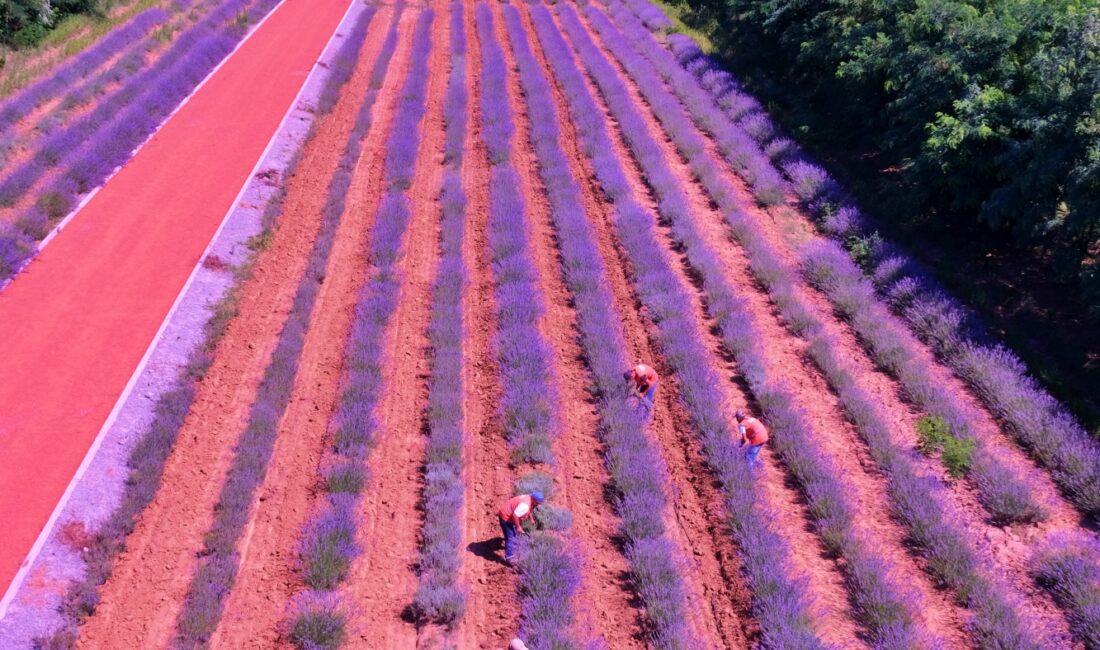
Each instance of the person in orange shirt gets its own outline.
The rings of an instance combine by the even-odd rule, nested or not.
[[[501,505],[498,513],[503,534],[505,550],[505,560],[510,563],[513,561],[515,552],[515,541],[518,535],[524,534],[522,522],[526,520],[534,521],[534,509],[544,501],[542,492],[536,491],[528,495],[518,495],[508,500]]]
[[[753,417],[747,417],[743,411],[739,410],[734,414],[739,426],[742,448],[746,443],[750,445],[746,453],[746,457],[750,468],[755,469],[760,466],[759,455],[762,448],[769,438],[768,430],[759,420]]]
[[[651,411],[654,404],[655,393],[659,380],[657,372],[651,367],[647,365],[639,363],[631,370],[623,374],[624,378],[633,383],[634,388],[638,394],[642,399],[647,411]]]

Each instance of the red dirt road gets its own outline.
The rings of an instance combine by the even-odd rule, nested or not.
[[[238,52],[93,200],[0,296],[0,341],[5,342],[0,366],[0,482],[0,520],[5,522],[5,541],[0,551],[0,591],[6,589],[118,398],[184,283],[348,6],[347,0],[287,0]]]

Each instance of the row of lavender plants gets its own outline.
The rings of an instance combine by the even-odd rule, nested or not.
[[[668,221],[675,244],[685,253],[687,262],[701,280],[711,314],[715,317],[723,344],[730,351],[775,434],[773,446],[805,494],[820,536],[829,552],[845,559],[843,565],[855,616],[875,642],[886,647],[910,647],[923,642],[924,635],[912,621],[917,602],[892,576],[894,567],[873,550],[873,542],[854,532],[856,512],[845,496],[847,490],[833,461],[819,449],[814,430],[795,402],[792,390],[769,370],[763,356],[763,338],[754,313],[746,301],[735,297],[724,276],[724,269],[691,220],[687,199],[622,83],[611,66],[586,35],[576,15],[566,17],[565,24],[591,53],[589,69],[621,125],[628,145],[658,199],[658,211]],[[621,58],[630,57],[629,47],[618,33],[604,32],[604,42]]]
[[[953,523],[942,507],[942,500],[928,497],[945,492],[937,479],[918,475],[902,451],[890,441],[890,421],[881,410],[870,408],[875,402],[863,388],[859,387],[834,351],[836,343],[824,333],[821,322],[794,291],[794,275],[766,243],[757,225],[732,205],[723,211],[734,235],[740,239],[750,257],[751,270],[772,296],[791,329],[811,342],[810,355],[826,377],[876,458],[888,475],[891,504],[896,517],[906,526],[909,536],[928,560],[926,565],[936,579],[955,589],[958,600],[976,612],[970,629],[979,647],[1040,647],[1017,610],[1015,599],[1003,597],[1004,589],[989,579],[990,569],[976,554],[964,531]],[[699,268],[712,303],[734,320],[730,328],[745,330],[730,337],[724,324],[720,328],[724,341],[734,354],[751,387],[765,382],[764,378],[754,381],[753,375],[763,364],[758,352],[752,352],[760,338],[756,326],[746,327],[751,315],[744,304],[736,305],[707,288],[708,276],[721,273],[714,259],[705,259]],[[675,101],[661,86],[659,80],[629,48],[645,41],[625,38],[591,6],[589,15],[603,38],[646,94],[670,113]],[[691,258],[692,238],[701,246],[696,233],[684,232],[677,236]],[[693,133],[684,124],[672,138]],[[730,187],[721,196],[729,196]],[[700,167],[705,161],[694,160]]]
[[[527,211],[518,174],[512,163],[514,116],[508,100],[508,67],[501,44],[495,39],[493,15],[487,3],[478,2],[475,15],[482,62],[480,104],[482,134],[490,162],[488,242],[495,289],[497,331],[494,343],[497,349],[503,392],[500,410],[504,431],[515,461],[533,466],[554,464],[553,437],[558,424],[552,412],[558,401],[551,379],[552,352],[537,326],[544,309],[526,218]],[[519,589],[521,600],[520,636],[534,647],[562,648],[579,646],[572,629],[575,620],[573,598],[581,583],[577,556],[554,534],[541,534],[526,540],[519,561]],[[548,500],[552,481],[537,481],[538,474],[521,477],[517,485],[541,482]]]
[[[605,460],[615,492],[615,509],[619,517],[634,586],[645,607],[650,640],[655,648],[691,648],[693,641],[685,622],[687,617],[684,588],[673,546],[666,533],[663,516],[667,513],[666,482],[659,456],[645,434],[647,415],[632,406],[620,372],[630,364],[621,324],[617,318],[603,260],[581,201],[580,189],[559,142],[558,115],[551,89],[531,49],[517,8],[504,6],[504,16],[520,75],[529,116],[530,136],[538,160],[540,175],[550,203],[550,214],[561,254],[563,279],[570,292],[577,317],[582,349],[595,383],[600,436],[605,445]]]
[[[168,19],[168,13],[163,9],[154,7],[140,12],[123,25],[114,30],[98,43],[55,71],[51,74],[0,104],[0,136],[43,104],[69,90],[134,42]]]
[[[263,481],[282,417],[289,402],[315,301],[326,272],[327,263],[343,213],[351,177],[369,125],[369,103],[365,101],[340,161],[329,183],[327,200],[321,215],[320,227],[301,277],[288,315],[260,384],[245,427],[237,443],[234,457],[214,509],[214,521],[205,535],[199,562],[184,600],[177,624],[176,646],[187,648],[205,647],[222,616],[224,601],[233,585],[238,567],[237,543],[247,523],[255,492]],[[348,38],[336,69],[336,79],[346,79],[347,63],[356,61],[364,39],[370,15],[359,20]]]
[[[877,293],[972,389],[1023,447],[1050,472],[1068,499],[1088,516],[1100,516],[1100,445],[1070,412],[1030,377],[1025,364],[1011,351],[993,341],[966,307],[947,294],[923,267],[895,245],[884,242],[875,234],[873,221],[859,210],[850,196],[824,170],[815,164],[789,139],[781,137],[753,98],[742,92],[734,79],[714,63],[685,35],[671,35],[668,43],[682,66],[693,72],[721,104],[739,107],[732,119],[752,120],[761,126],[748,131],[774,155],[803,203],[818,220],[819,229],[840,244],[856,241],[862,249],[870,243],[865,270]],[[850,266],[858,271],[854,250],[849,252]]]
[[[563,91],[584,150],[594,172],[614,210],[614,226],[630,260],[634,273],[636,291],[657,325],[665,355],[681,379],[682,395],[704,448],[709,465],[721,484],[728,518],[741,555],[744,570],[753,599],[754,613],[760,624],[766,648],[823,648],[813,629],[813,618],[805,595],[803,580],[792,575],[786,542],[768,525],[771,513],[743,495],[755,487],[755,479],[733,443],[716,387],[721,381],[710,365],[695,324],[691,318],[690,297],[664,256],[651,216],[636,201],[621,162],[616,156],[604,115],[587,87],[570,48],[557,29],[547,8],[532,6],[532,18],[548,60]],[[571,8],[560,8],[568,32],[580,38],[579,54],[584,63],[596,62],[600,56],[585,35]]]
[[[213,307],[211,319],[204,325],[204,340],[191,354],[175,386],[158,399],[152,421],[131,452],[127,462],[129,473],[119,505],[93,534],[82,555],[86,568],[83,576],[69,587],[61,608],[67,620],[50,638],[37,640],[41,646],[53,648],[67,648],[75,645],[79,624],[96,610],[100,601],[99,589],[110,576],[114,561],[125,548],[125,541],[136,525],[137,519],[152,500],[160,485],[165,464],[193,402],[200,382],[213,363],[216,350],[237,310],[239,289],[251,274],[251,258],[235,270],[236,279],[233,288]],[[254,241],[266,241],[282,212],[287,190],[284,183],[270,198],[263,211],[261,233]],[[349,38],[333,58],[335,66],[357,55],[358,46]],[[315,126],[308,134],[283,173],[284,178],[292,177],[298,166],[302,149],[315,135]],[[361,15],[352,34],[364,32],[374,13],[373,7]],[[326,77],[325,86],[342,87],[348,79],[336,75]],[[256,246],[253,256],[261,249]]]
[[[466,37],[462,0],[452,0],[450,4],[450,69],[444,105],[445,144],[444,155],[445,167],[439,201],[441,208],[440,262],[433,290],[428,336],[431,349],[431,364],[427,413],[428,437],[426,446],[422,506],[423,520],[417,564],[418,584],[412,607],[418,619],[453,626],[465,613],[466,591],[457,584],[461,566],[461,512],[464,504],[463,471],[464,465],[463,394],[463,356],[466,328],[463,316],[467,271],[463,258],[467,199],[462,184],[464,138],[468,119],[468,94],[466,88]]]
[[[1096,559],[1100,554],[1100,549],[1094,539],[1084,539],[1077,537],[1067,537],[1054,540],[1036,554],[1033,570],[1037,581],[1051,593],[1056,602],[1067,611],[1071,629],[1088,650],[1100,650],[1100,566]]]
[[[332,421],[335,431],[331,454],[324,459],[322,485],[328,500],[306,523],[299,549],[302,579],[309,589],[298,597],[289,625],[293,642],[301,648],[337,648],[344,636],[344,613],[332,591],[346,578],[352,558],[360,551],[355,543],[359,494],[367,480],[366,463],[377,426],[373,411],[381,391],[381,337],[395,308],[400,282],[392,270],[411,213],[403,193],[388,191],[376,210],[375,221],[369,236],[368,258],[380,272],[360,289],[345,350],[347,374],[340,401]],[[396,4],[384,40],[370,72],[368,87],[342,158],[331,183],[324,216],[338,220],[346,208],[346,198],[372,122],[372,110],[381,89],[397,44],[399,23],[405,6]],[[391,133],[397,133],[398,124],[417,141],[426,81],[408,77]],[[433,13],[422,13],[417,24],[412,66],[420,77],[425,77]],[[387,160],[385,170],[387,180],[408,173],[403,169],[395,170]]]
[[[654,108],[654,112],[673,136],[679,151],[691,164],[694,173],[734,227],[733,234],[745,245],[744,231],[752,226],[751,218],[741,214],[734,189],[705,150],[705,142],[692,126],[691,122],[719,143],[719,150],[736,170],[733,158],[748,139],[743,130],[731,122],[693,77],[679,66],[671,54],[657,43],[622,5],[612,0],[610,6],[617,22],[623,27],[635,52],[645,57],[645,64],[635,56],[631,68],[646,78],[648,83],[639,84]],[[971,453],[948,466],[957,473],[967,472],[978,490],[979,499],[996,523],[1023,523],[1041,520],[1046,517],[1028,486],[999,460],[976,434],[978,430],[978,415],[965,407],[948,389],[932,378],[931,369],[907,349],[875,318],[852,322],[876,362],[897,377],[911,400],[930,414],[945,420],[955,441],[961,441]],[[607,19],[594,8],[592,14],[596,25],[605,31],[615,29]],[[650,70],[655,70],[683,102],[682,108]],[[756,249],[766,245],[760,235],[751,235]],[[751,155],[763,156],[750,145],[748,150]]]
[[[0,206],[12,206],[52,168],[62,166],[39,192],[33,205],[21,212],[14,223],[0,227],[0,282],[16,273],[35,252],[35,243],[47,235],[52,224],[73,209],[79,196],[102,184],[133,152],[236,45],[246,34],[248,24],[269,12],[281,0],[229,0],[175,40],[175,44],[150,68],[133,78],[77,122],[55,132],[43,141],[33,158],[11,172],[0,184]]]

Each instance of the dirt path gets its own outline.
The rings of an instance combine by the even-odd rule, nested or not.
[[[421,515],[418,509],[424,460],[423,411],[426,405],[429,362],[427,331],[431,295],[439,249],[439,192],[442,182],[442,154],[443,142],[442,105],[447,79],[448,18],[442,6],[434,18],[428,88],[415,175],[408,195],[412,214],[397,265],[402,279],[399,299],[386,336],[383,375],[385,388],[377,413],[380,424],[376,446],[369,459],[370,473],[360,508],[359,544],[364,551],[352,564],[350,574],[341,592],[345,602],[354,603],[348,623],[348,648],[413,648],[417,641],[417,628],[401,616],[412,601],[417,582],[413,569],[416,561]],[[412,29],[420,12],[410,11],[393,64],[406,68]]]
[[[807,592],[819,622],[818,629],[825,641],[842,645],[859,644],[838,562],[827,557],[819,539],[812,532],[812,525],[804,502],[798,492],[790,486],[785,472],[777,466],[770,455],[766,455],[762,491],[755,496],[774,512],[773,527],[789,543],[791,564],[797,573],[807,577]],[[674,476],[691,482],[703,493],[694,512],[677,507],[680,526],[691,527],[712,505],[721,502],[720,492],[714,487],[697,442],[691,434],[690,416],[671,394],[675,389],[675,379],[666,363],[658,361],[658,371],[670,379],[671,389],[664,390],[670,424],[661,426],[662,408],[657,413],[655,432],[666,450],[666,459]],[[716,366],[723,375],[735,380],[738,375],[736,365],[726,357],[714,335],[700,295],[684,267],[681,259],[670,245],[666,247],[670,264],[696,297],[694,311],[706,344],[712,350]],[[626,161],[627,175],[641,204],[655,212],[655,206],[640,171],[636,166],[596,87],[588,80],[589,89],[613,126],[613,145],[619,158]],[[731,382],[720,387],[732,412],[735,407],[752,403],[742,382]],[[733,547],[727,525],[718,517],[703,530],[713,531],[716,542],[720,535],[732,554]],[[613,244],[618,253],[617,266],[629,268],[628,258],[617,242]],[[654,326],[646,320],[652,350],[659,350]],[[633,311],[641,309],[640,301],[632,297]],[[613,230],[608,225],[608,236],[615,240]],[[696,540],[698,536],[685,534],[686,538]]]
[[[501,563],[503,556],[501,533],[496,513],[501,501],[512,494],[512,470],[498,410],[502,392],[493,335],[497,328],[494,292],[488,247],[489,165],[488,156],[481,134],[479,77],[481,66],[480,46],[474,19],[475,0],[464,0],[463,6],[467,41],[467,83],[469,114],[462,178],[467,200],[468,223],[463,255],[469,274],[468,293],[465,303],[467,330],[464,376],[464,430],[467,434],[465,487],[464,542],[466,550],[463,572],[468,589],[467,611],[456,632],[454,642],[461,648],[504,648],[514,635],[519,617],[515,572]]]
[[[349,331],[357,294],[365,273],[364,244],[381,191],[381,177],[373,173],[372,164],[379,160],[399,86],[392,76],[383,86],[376,101],[371,129],[364,142],[363,153],[354,175],[347,208],[339,226],[326,271],[326,280],[320,287],[296,377],[294,391],[280,427],[267,473],[240,545],[240,568],[220,625],[210,644],[215,648],[271,648],[279,641],[279,625],[285,616],[290,598],[302,585],[295,568],[295,544],[317,493],[318,469],[327,438],[327,425],[338,403],[340,386],[344,373],[344,343]],[[357,115],[392,14],[392,8],[384,5],[371,22],[356,72],[346,86],[330,118],[339,126],[339,141],[346,142]]]
[[[298,173],[289,180],[284,211],[270,245],[256,260],[252,276],[241,291],[239,311],[219,346],[213,364],[200,386],[191,410],[167,462],[160,489],[127,541],[127,549],[118,559],[112,576],[102,589],[102,601],[95,615],[82,627],[80,647],[96,648],[114,644],[130,647],[165,647],[174,634],[176,618],[190,580],[204,536],[212,521],[212,511],[256,391],[283,324],[318,227],[328,181],[338,157],[342,143],[339,121],[326,118],[319,124],[317,137],[306,146]]]
[[[561,261],[551,223],[550,207],[538,170],[538,159],[529,138],[530,124],[517,73],[509,75],[509,100],[515,120],[512,160],[519,175],[531,234],[531,248],[546,309],[538,327],[555,353],[551,375],[561,402],[556,410],[561,414],[560,429],[554,445],[558,464],[551,469],[559,495],[556,500],[573,514],[573,526],[569,534],[581,560],[582,583],[575,602],[583,639],[601,636],[613,649],[642,647],[639,611],[630,602],[632,596],[627,583],[629,564],[614,543],[621,523],[603,496],[609,480],[603,462],[603,446],[597,438],[597,415],[585,389],[593,380],[584,364],[571,297],[562,280]],[[510,70],[517,70],[500,3],[493,2],[494,26]]]

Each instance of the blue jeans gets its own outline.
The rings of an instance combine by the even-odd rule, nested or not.
[[[503,534],[504,541],[505,555],[506,560],[511,561],[514,557],[517,534],[513,523],[500,519],[500,523]]]
[[[654,382],[647,390],[644,394],[644,399],[646,403],[648,408],[652,408],[653,405],[658,382]]]
[[[760,452],[764,445],[763,443],[758,445],[751,445],[746,452],[746,457],[749,467],[753,469],[758,468],[761,464],[759,457]]]

